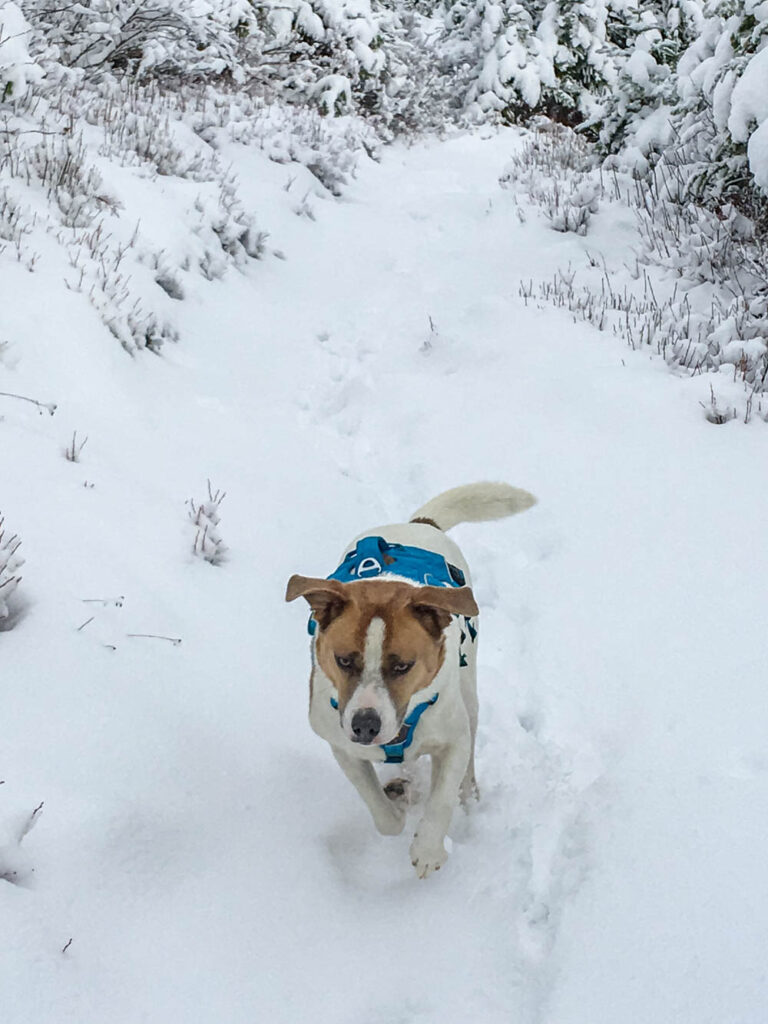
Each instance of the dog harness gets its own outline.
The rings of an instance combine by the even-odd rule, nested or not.
[[[424,549],[388,542],[380,535],[361,539],[353,550],[347,554],[339,567],[328,578],[347,583],[387,575],[406,578],[421,585],[462,587],[466,584],[465,576],[461,569],[451,564],[440,554]],[[418,704],[409,712],[397,737],[391,743],[378,745],[385,756],[385,763],[402,763],[405,751],[412,743],[416,727],[423,713],[438,701],[438,692],[433,697]],[[463,648],[468,637],[474,644],[478,630],[470,617],[463,616],[464,623],[460,635],[459,663],[462,668],[468,663]],[[313,637],[317,628],[317,621],[310,615],[308,631]],[[331,696],[330,705],[338,710],[338,701]]]

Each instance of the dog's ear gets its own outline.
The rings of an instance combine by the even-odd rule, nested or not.
[[[414,590],[409,602],[410,609],[425,629],[436,639],[449,624],[453,614],[469,616],[477,615],[479,610],[470,587],[445,587],[425,586]]]
[[[302,596],[306,599],[312,609],[313,615],[321,630],[326,629],[334,619],[339,616],[349,602],[342,583],[336,580],[328,580],[316,578],[309,578],[299,575],[293,575],[288,582],[285,598],[288,603]]]

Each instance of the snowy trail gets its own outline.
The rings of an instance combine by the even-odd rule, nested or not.
[[[92,438],[82,468],[41,447],[47,424],[14,420],[17,497],[6,513],[22,519],[32,606],[3,644],[20,680],[5,716],[3,787],[15,810],[45,801],[44,813],[23,844],[35,872],[34,886],[0,889],[14,944],[0,967],[4,1022],[256,1021],[388,1024],[674,1022],[759,1024],[766,994],[766,713],[760,621],[768,593],[762,507],[768,473],[761,430],[707,424],[696,401],[709,396],[706,380],[685,380],[558,311],[523,305],[517,282],[583,259],[584,242],[520,218],[497,178],[517,141],[511,134],[390,150],[380,165],[367,164],[342,202],[314,199],[315,222],[292,215],[292,194],[265,191],[264,174],[285,175],[257,153],[233,147],[230,154],[255,204],[272,195],[276,239],[287,254],[201,289],[180,310],[183,342],[160,359],[129,364],[119,350],[95,356],[88,387],[74,387],[85,366],[56,362],[59,385],[75,389],[65,414]],[[326,574],[349,537],[370,524],[398,519],[443,488],[482,478],[506,480],[537,493],[540,506],[514,521],[460,528],[456,533],[473,567],[481,609],[479,779],[484,798],[476,813],[455,820],[452,858],[438,877],[419,883],[407,858],[408,835],[383,840],[305,719],[308,664],[303,611],[281,603],[289,573]],[[190,559],[183,503],[208,477],[227,492],[221,526],[231,557],[221,570]],[[599,215],[589,242],[620,268],[632,227],[617,213]],[[82,597],[126,594],[124,608],[103,608],[83,631]],[[125,631],[184,637],[182,645],[124,640]]]

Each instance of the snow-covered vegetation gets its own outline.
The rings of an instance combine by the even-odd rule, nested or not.
[[[0,0],[0,785],[0,1021],[4,1024],[316,1021],[320,1024],[635,1024],[764,1024],[768,791],[761,613],[768,597],[762,497],[768,487],[768,4],[763,0],[63,0]],[[281,600],[289,575],[330,573],[346,540],[373,523],[399,520],[443,488],[485,477],[529,487],[540,503],[520,521],[458,528],[481,609],[479,806],[454,818],[450,864],[426,885],[411,877],[406,836],[388,841],[371,833],[364,809],[306,723],[307,620]],[[420,766],[408,770],[415,805],[430,785]]]
[[[213,565],[220,565],[226,556],[227,549],[219,533],[220,513],[220,506],[227,493],[219,490],[214,491],[208,481],[206,498],[197,503],[192,499],[188,500],[188,516],[194,528],[193,553]]]
[[[512,3],[480,0],[400,5],[374,0],[347,3],[307,0],[279,4],[216,0],[195,4],[158,0],[150,4],[110,0],[63,5],[46,0],[0,4],[0,71],[4,128],[0,143],[0,233],[19,262],[31,269],[55,241],[70,287],[85,293],[110,332],[130,352],[178,339],[174,307],[198,274],[210,280],[264,252],[269,230],[264,211],[246,208],[219,150],[222,138],[261,146],[274,160],[302,162],[336,196],[353,173],[358,153],[372,154],[398,134],[421,134],[480,121],[528,123],[543,115],[579,133],[579,170],[558,160],[530,190],[549,210],[553,228],[585,233],[599,195],[621,196],[637,213],[644,242],[638,259],[666,267],[681,283],[667,309],[652,308],[640,334],[672,363],[695,372],[733,363],[755,392],[762,391],[768,376],[766,246],[768,227],[768,8],[758,0],[722,3],[705,0],[571,0]],[[162,177],[191,228],[185,244],[171,250],[157,224],[141,223],[107,170],[115,166]],[[299,198],[296,211],[311,217],[311,203]],[[141,279],[158,287],[137,289]]]
[[[18,552],[21,545],[21,541],[16,534],[8,534],[4,526],[4,519],[0,513],[0,620],[8,619],[10,612],[9,603],[20,581],[17,571],[23,563],[23,559]]]

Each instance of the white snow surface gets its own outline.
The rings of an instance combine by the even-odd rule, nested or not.
[[[0,744],[0,1018],[4,1024],[254,1023],[375,1024],[764,1024],[768,999],[768,723],[764,621],[768,590],[764,499],[768,485],[765,424],[707,423],[710,377],[686,377],[555,309],[522,304],[517,283],[598,254],[618,282],[635,237],[632,215],[618,206],[600,210],[588,238],[556,233],[533,214],[523,223],[497,178],[520,140],[509,130],[387,149],[380,164],[367,161],[342,199],[312,197],[314,219],[296,215],[294,171],[233,142],[223,152],[285,260],[269,255],[210,283],[200,278],[176,307],[180,342],[128,357],[88,304],[41,261],[33,274],[5,252],[0,389],[59,403],[53,418],[24,402],[0,398],[0,510],[23,541],[24,568],[10,630],[0,633],[3,690]],[[282,600],[290,573],[328,574],[343,543],[373,523],[400,520],[444,488],[480,479],[503,480],[533,491],[540,504],[515,519],[454,530],[472,568],[480,615],[479,805],[455,815],[451,856],[440,874],[419,882],[408,860],[410,831],[395,839],[376,835],[364,806],[306,722],[309,661],[305,611]],[[204,496],[207,479],[228,494],[218,508],[227,557],[219,566],[194,556],[186,500]],[[124,198],[162,218],[161,193],[120,174]],[[89,440],[77,463],[61,454],[75,429]],[[186,236],[182,221],[168,224],[169,244]]]

